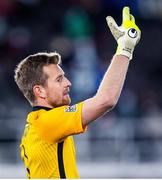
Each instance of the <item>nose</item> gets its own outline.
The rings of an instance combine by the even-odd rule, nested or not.
[[[66,78],[66,82],[65,80],[66,84],[66,86],[69,87],[73,86],[72,85],[70,81]]]

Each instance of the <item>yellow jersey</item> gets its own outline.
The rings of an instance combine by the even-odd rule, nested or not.
[[[79,178],[79,177],[76,165],[75,149],[72,135],[81,133],[85,131],[85,128],[82,127],[82,122],[81,115],[83,102],[80,103],[73,106],[64,106],[56,108],[51,109],[46,107],[38,106],[33,107],[33,111],[28,114],[27,121],[22,139],[20,146],[21,156],[24,162],[25,166],[27,170],[27,177],[30,178]]]

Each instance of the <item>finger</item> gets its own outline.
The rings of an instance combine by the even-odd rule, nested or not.
[[[129,7],[124,7],[123,10],[123,22],[129,20],[130,20],[131,16],[130,15],[130,11]]]
[[[133,15],[129,15],[131,16],[131,21],[135,23],[135,19]]]
[[[118,26],[114,19],[110,16],[107,16],[106,19],[108,25],[110,29],[113,27],[118,28]]]
[[[111,32],[116,40],[122,35],[124,34],[121,32],[120,32],[119,28],[114,19],[110,16],[109,15],[106,19],[106,20]]]

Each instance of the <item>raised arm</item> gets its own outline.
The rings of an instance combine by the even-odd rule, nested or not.
[[[116,40],[118,44],[117,50],[116,53],[113,58],[110,65],[107,70],[95,96],[91,98],[84,101],[82,111],[82,122],[83,126],[87,126],[90,122],[95,120],[106,112],[111,110],[116,104],[119,98],[125,79],[128,68],[130,61],[132,58],[133,52],[135,45],[139,42],[141,34],[140,30],[139,29],[135,23],[135,18],[131,15],[128,7],[124,7],[126,8],[123,8],[123,22],[121,26],[119,28],[118,26],[112,17],[108,16],[106,19],[111,32]]]

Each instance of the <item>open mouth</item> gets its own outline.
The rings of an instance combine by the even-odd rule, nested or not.
[[[67,90],[63,93],[64,97],[65,95],[69,95],[70,90],[69,89]]]
[[[63,96],[69,96],[69,91],[65,92],[64,91]]]

